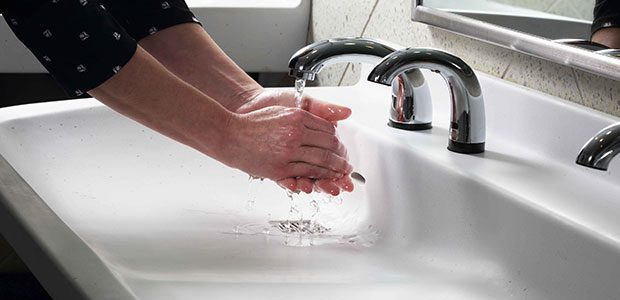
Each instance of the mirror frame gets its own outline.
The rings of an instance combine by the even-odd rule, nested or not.
[[[595,53],[587,50],[554,42],[548,39],[513,30],[507,28],[444,11],[428,7],[423,5],[423,0],[412,0],[412,20],[443,29],[451,32],[512,50],[563,65],[575,68],[615,80],[620,80],[620,59]]]

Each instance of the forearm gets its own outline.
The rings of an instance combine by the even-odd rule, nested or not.
[[[225,142],[225,129],[233,114],[227,110],[218,103],[171,73],[148,53],[139,47],[135,54],[120,72],[96,88],[89,91],[90,95],[117,111],[171,138],[194,148],[216,159],[223,160],[221,153],[221,147]]]
[[[592,41],[602,44],[613,49],[620,49],[620,28],[604,28],[595,32],[592,37]]]
[[[142,47],[150,53],[168,69],[180,78],[217,101],[229,110],[233,111],[262,90],[261,86],[257,83],[232,61],[200,26],[196,24],[181,24],[167,29],[145,38],[139,42]]]

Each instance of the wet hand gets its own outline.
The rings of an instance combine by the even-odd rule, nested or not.
[[[310,194],[313,190],[326,192],[332,195],[337,195],[342,191],[353,191],[354,186],[348,173],[344,177],[337,179],[329,179],[313,180],[309,178],[297,177],[299,178],[288,178],[278,181],[279,185],[292,191],[298,192],[302,191]],[[255,97],[237,109],[237,112],[249,112],[274,105],[290,107],[296,107],[296,105],[293,92],[285,91],[269,91],[261,90]],[[302,108],[307,111],[315,115],[331,122],[336,126],[337,122],[348,118],[351,114],[351,110],[345,107],[321,101],[315,98],[305,95],[302,100]],[[343,147],[338,153],[346,158],[346,149]]]
[[[337,179],[341,178],[352,171],[352,167],[348,163],[346,157],[346,151],[335,134],[335,129],[332,123],[305,110],[280,106],[270,106],[247,113],[235,115],[227,127],[227,133],[228,139],[224,151],[226,157],[224,162],[231,166],[238,168],[252,175],[278,181],[286,178]]]

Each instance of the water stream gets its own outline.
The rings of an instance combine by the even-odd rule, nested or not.
[[[297,108],[299,108],[303,109],[303,94],[306,84],[306,80],[304,79],[297,79],[295,82],[295,103]]]

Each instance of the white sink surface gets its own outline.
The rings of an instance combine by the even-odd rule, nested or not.
[[[345,239],[317,239],[311,247],[293,247],[295,240],[261,232],[268,221],[287,219],[290,202],[283,191],[271,183],[249,184],[247,176],[155,133],[107,109],[94,100],[80,100],[0,109],[0,153],[41,199],[22,191],[6,179],[8,167],[0,168],[0,228],[51,294],[65,300],[76,289],[84,298],[103,299],[371,299],[618,299],[620,288],[620,158],[613,162],[609,172],[591,171],[573,163],[582,144],[600,129],[618,119],[480,75],[487,111],[487,152],[480,155],[461,155],[446,150],[449,103],[445,84],[437,75],[425,72],[434,96],[434,130],[422,132],[406,132],[387,127],[388,88],[364,82],[354,87],[308,89],[308,94],[350,106],[355,114],[339,127],[339,134],[348,148],[354,168],[366,177],[366,183],[339,201],[323,204],[319,221]],[[254,207],[247,209],[250,199],[255,199]],[[50,266],[60,269],[59,273],[49,272]]]

